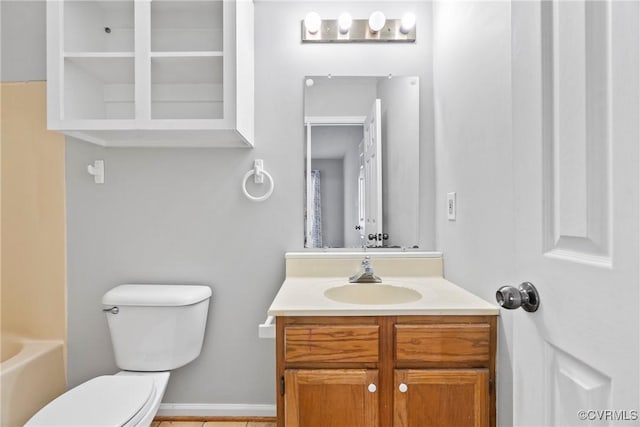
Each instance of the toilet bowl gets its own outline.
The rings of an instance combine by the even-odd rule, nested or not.
[[[124,370],[114,375],[98,376],[68,391],[45,406],[26,423],[24,427],[146,427],[150,425],[159,407],[169,379],[171,370],[184,366],[199,356],[203,342],[211,290],[208,286],[180,285],[146,285],[132,284],[118,286],[105,294],[102,301],[103,310],[107,316],[117,366]]]

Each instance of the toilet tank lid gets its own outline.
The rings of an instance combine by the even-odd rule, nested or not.
[[[185,306],[195,304],[211,297],[212,293],[210,287],[205,285],[176,285],[154,284],[123,284],[112,289],[103,296],[102,301],[104,305],[114,306],[118,305],[123,306]]]

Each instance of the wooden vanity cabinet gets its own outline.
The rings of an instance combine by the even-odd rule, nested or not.
[[[495,380],[496,316],[407,316],[323,317],[277,317],[276,332],[278,393],[277,397],[278,427],[417,427],[428,426],[484,427],[495,426]]]

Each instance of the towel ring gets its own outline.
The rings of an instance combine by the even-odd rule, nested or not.
[[[269,198],[273,192],[274,188],[274,181],[272,177],[263,167],[263,163],[262,159],[256,159],[254,162],[254,168],[245,173],[242,182],[242,189],[244,194],[248,199],[256,202],[260,202],[265,200]],[[266,192],[266,193],[261,196],[254,196],[249,193],[246,186],[247,180],[254,174],[254,182],[258,184],[264,183],[264,179],[265,175],[269,182],[269,187]]]

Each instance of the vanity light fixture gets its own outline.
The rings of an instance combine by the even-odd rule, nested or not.
[[[322,22],[321,18],[319,14],[315,12],[309,12],[305,17],[303,25],[306,31],[311,34],[317,34],[320,29]]]
[[[375,11],[369,16],[368,22],[369,28],[372,33],[376,33],[383,29],[386,21],[385,15],[380,11]]]
[[[322,19],[317,12],[309,12],[302,22],[302,33],[301,40],[306,43],[355,42],[416,42],[416,16],[412,13],[407,13],[400,19],[387,19],[382,11],[375,11],[366,19],[353,19],[349,13],[344,12],[336,19]]]
[[[400,30],[403,34],[407,34],[410,31],[415,27],[416,19],[416,15],[410,12],[409,12],[404,14],[401,20],[401,25]]]
[[[341,34],[347,34],[349,31],[352,25],[352,20],[353,22],[351,15],[346,12],[341,14],[338,18],[338,24],[339,30]]]

